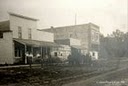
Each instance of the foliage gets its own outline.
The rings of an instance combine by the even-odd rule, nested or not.
[[[105,38],[102,34],[100,37],[100,53],[101,57],[106,57],[104,58],[111,57],[128,57],[128,32],[126,33],[123,32],[119,30],[114,31],[112,34],[111,34],[106,37]]]

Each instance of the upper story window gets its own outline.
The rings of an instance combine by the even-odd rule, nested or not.
[[[95,53],[93,51],[92,56],[95,56]]]
[[[22,38],[22,29],[19,25],[18,28],[18,38]]]
[[[99,42],[99,34],[97,32],[93,31],[92,32],[92,41],[95,42]]]
[[[0,32],[0,38],[3,38],[3,32]]]
[[[28,38],[31,39],[32,37],[32,32],[30,27],[28,30]]]

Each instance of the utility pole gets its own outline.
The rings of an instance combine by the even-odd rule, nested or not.
[[[77,23],[77,14],[75,12],[75,26]]]
[[[75,25],[77,25],[77,13],[75,13]],[[79,38],[77,36],[77,33],[75,29],[74,30],[74,35],[77,37],[75,38]]]

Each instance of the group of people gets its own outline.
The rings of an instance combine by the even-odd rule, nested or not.
[[[92,63],[91,56],[90,54],[83,55],[79,54],[77,54],[71,55],[71,53],[68,57],[68,60],[69,64],[73,64],[71,65],[76,64],[85,64],[90,65]]]
[[[31,64],[35,61],[33,60],[34,58],[40,60],[38,62],[44,65],[44,64],[48,65],[46,64],[52,63],[56,63],[60,62],[60,60],[56,58],[51,58],[51,56],[46,54],[45,55],[42,59],[42,57],[38,52],[34,57],[32,53],[28,53],[28,51],[26,54],[25,63],[30,65],[31,68]],[[90,54],[83,55],[79,54],[75,55],[77,54],[73,55],[69,55],[68,58],[68,63],[71,64],[85,64],[89,65],[93,63],[92,62]]]
[[[26,58],[24,59],[26,59],[26,63],[29,64],[31,64],[33,60],[34,57],[32,53],[30,52],[26,52],[25,56],[26,54]],[[42,57],[41,56],[38,52],[35,57],[38,58]]]
[[[46,53],[42,59],[42,57],[39,52],[38,54],[37,52],[37,54],[33,56],[34,55],[30,52],[26,52],[25,56],[26,55],[25,61],[26,59],[25,63],[30,64],[32,63],[34,59],[40,59],[41,62],[41,60],[45,61],[49,58],[50,58],[50,55],[48,56]]]

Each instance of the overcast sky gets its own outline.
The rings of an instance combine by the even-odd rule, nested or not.
[[[101,33],[106,34],[111,33],[113,30],[118,29],[119,29],[126,32],[127,30],[128,32],[128,20],[127,7],[128,3],[127,0],[0,0],[0,21],[7,20],[8,18],[8,16],[7,11],[16,13],[32,17],[40,19],[40,20],[38,23],[38,28],[41,29],[48,28],[51,26],[57,27],[59,26],[63,26],[74,25],[75,23],[75,14],[77,14],[77,24],[82,24],[86,23],[91,22],[101,27],[100,28]]]

